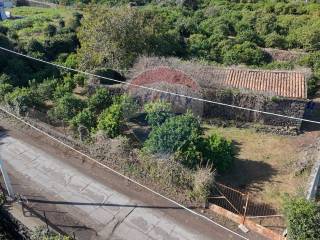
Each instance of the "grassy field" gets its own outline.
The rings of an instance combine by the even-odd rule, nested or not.
[[[317,132],[307,133],[297,136],[281,136],[263,133],[258,133],[253,129],[240,129],[233,127],[224,128],[207,125],[207,133],[213,132],[217,132],[228,139],[232,140],[236,146],[237,156],[233,169],[228,173],[218,177],[218,181],[233,187],[240,189],[244,192],[249,192],[251,197],[260,202],[268,203],[277,208],[280,208],[282,196],[286,193],[291,194],[302,194],[305,190],[309,173],[307,171],[297,176],[294,174],[295,164],[299,159],[303,157],[306,150],[310,146],[316,141],[316,137],[320,134]]]
[[[30,7],[15,7],[10,10],[14,19],[5,20],[2,24],[8,27],[11,31],[15,31],[19,38],[19,40],[23,42],[28,40],[31,38],[35,38],[40,41],[44,41],[44,30],[49,24],[53,24],[57,26],[60,19],[63,19],[67,25],[70,20],[72,16],[72,10],[65,8],[52,8]]]

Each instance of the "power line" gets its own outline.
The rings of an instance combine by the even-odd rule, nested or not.
[[[88,72],[68,67],[57,64],[40,59],[24,54],[2,47],[0,47],[1,50],[30,59],[47,64],[70,71],[107,80],[122,84],[136,87],[144,89],[153,91],[181,97],[193,100],[200,101],[213,104],[227,107],[237,109],[253,112],[284,118],[298,121],[302,121],[311,123],[320,124],[320,122],[312,120],[301,118],[280,114],[248,108],[219,102],[204,99],[176,93],[145,86],[132,83],[128,82],[125,82],[118,80],[102,76]]]
[[[4,108],[0,106],[0,110],[6,113],[12,117],[44,135],[57,142],[61,144],[67,148],[87,158],[96,164],[112,172],[112,173],[116,174],[133,183],[162,198],[174,204],[191,213],[208,221],[241,238],[246,240],[250,240],[249,239],[236,232],[235,232],[220,224],[214,221],[208,217],[190,209],[187,207],[171,199],[140,183],[134,180],[104,164],[84,153],[67,144],[44,131],[34,126],[23,119],[10,112]]]

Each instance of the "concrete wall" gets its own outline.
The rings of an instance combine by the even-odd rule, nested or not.
[[[310,179],[309,181],[309,185],[307,193],[307,199],[309,200],[313,200],[313,202],[316,198],[318,188],[320,185],[320,158],[314,165],[311,171]]]

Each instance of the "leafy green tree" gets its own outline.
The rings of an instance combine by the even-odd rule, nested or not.
[[[286,199],[284,206],[284,210],[286,218],[288,229],[288,236],[290,240],[316,240],[320,239],[320,207],[315,202],[309,201],[303,198],[293,198],[289,199]]]
[[[250,42],[243,42],[245,43],[235,45],[230,49],[225,52],[223,57],[224,63],[228,64],[229,65],[243,63],[249,65],[261,65],[269,61],[269,60],[264,52],[254,44]]]
[[[95,92],[88,100],[88,107],[92,112],[99,113],[108,107],[112,104],[112,97],[108,90],[104,88],[98,88]]]
[[[264,14],[258,17],[257,18],[255,27],[258,34],[262,36],[266,35],[277,30],[277,20],[276,15],[272,14]]]
[[[132,8],[124,7],[111,8],[101,5],[88,8],[78,34],[81,46],[81,47],[78,51],[80,58],[80,66],[84,69],[92,69],[98,67],[107,67],[120,70],[128,68],[131,65],[138,55],[144,53],[147,33],[143,15],[140,11]]]
[[[54,107],[51,111],[50,114],[51,116],[61,120],[68,121],[70,120],[77,115],[80,111],[86,107],[86,105],[84,101],[70,94],[67,94],[60,98],[59,98]]]
[[[152,127],[156,127],[159,126],[165,122],[166,120],[174,115],[172,112],[172,107],[170,103],[160,100],[157,101],[149,103],[144,106],[144,109],[147,114],[146,118],[148,122]]]

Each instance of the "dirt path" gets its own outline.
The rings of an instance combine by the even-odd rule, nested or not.
[[[161,198],[138,187],[115,175],[88,162],[83,162],[81,157],[73,153],[67,152],[58,144],[52,142],[42,135],[36,133],[27,135],[4,122],[0,122],[7,132],[2,139],[1,152],[2,156],[9,166],[9,173],[13,178],[15,190],[29,198],[29,202],[37,211],[48,211],[47,216],[51,222],[69,234],[74,232],[78,239],[215,239],[242,239],[235,234],[220,227],[193,215]],[[245,236],[250,239],[263,239],[251,233]]]

